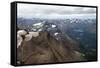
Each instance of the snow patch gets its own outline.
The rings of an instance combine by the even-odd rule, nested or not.
[[[20,30],[16,33],[21,36],[22,35],[26,35],[28,33],[24,30]]]
[[[39,32],[29,32],[29,34],[25,35],[25,41],[28,41],[32,39],[32,37],[36,37],[39,36]]]
[[[60,33],[54,33],[54,35],[58,35]]]
[[[21,43],[23,40],[21,36],[19,35],[17,35],[17,49],[21,44]]]
[[[52,25],[52,28],[55,28],[56,26],[57,25]]]
[[[43,24],[41,23],[35,23],[37,24],[33,24],[33,26],[38,26]]]

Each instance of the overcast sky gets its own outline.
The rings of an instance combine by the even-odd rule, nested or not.
[[[52,5],[54,6],[50,5],[45,5],[31,4],[23,4],[19,3],[17,7],[18,9],[17,8],[18,16],[18,17],[31,18],[35,17],[39,17],[42,18],[40,17],[48,18],[52,18],[61,17],[70,16],[74,15],[72,16],[84,16],[82,15],[88,16],[92,16],[92,17],[96,15],[96,8],[86,7],[79,7],[65,6],[60,6]]]

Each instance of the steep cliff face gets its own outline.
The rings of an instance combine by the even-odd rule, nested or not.
[[[64,62],[77,61],[81,61],[81,56],[79,52],[74,50],[74,48],[70,46],[72,45],[68,43],[68,40],[61,41],[60,39],[60,41],[56,39],[47,32],[39,32],[39,36],[35,37],[33,37],[29,40],[27,41],[23,40],[21,43],[21,44],[17,49],[17,56],[18,64],[34,64],[49,63]]]

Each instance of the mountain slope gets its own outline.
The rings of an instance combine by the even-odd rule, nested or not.
[[[49,63],[64,62],[77,61],[81,61],[81,57],[80,53],[72,49],[71,50],[70,44],[66,43],[67,45],[67,47],[65,47],[65,43],[62,42],[64,41],[59,41],[52,36],[47,32],[41,32],[38,34],[41,34],[37,37],[32,37],[32,39],[28,41],[23,40],[23,43],[22,41],[21,45],[17,50],[17,56],[18,64],[34,64]]]

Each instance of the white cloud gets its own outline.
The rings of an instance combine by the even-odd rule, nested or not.
[[[19,3],[17,7],[18,9],[17,8],[18,12],[17,10],[18,14],[18,17],[24,17],[28,18],[37,17],[60,17],[68,15],[77,14],[96,14],[96,8],[93,8],[89,7],[91,8],[87,7],[77,7],[67,6],[63,6],[49,5],[44,5],[30,4],[23,4]]]

